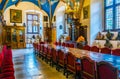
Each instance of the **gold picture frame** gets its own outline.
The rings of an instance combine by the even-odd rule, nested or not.
[[[12,9],[10,9],[10,22],[13,23],[22,23],[22,10]]]
[[[83,19],[88,19],[89,17],[89,5],[84,7],[83,8]]]

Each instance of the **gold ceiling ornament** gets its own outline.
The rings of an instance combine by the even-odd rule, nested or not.
[[[69,15],[72,15],[72,18],[75,19],[80,19],[81,14],[84,2],[84,0],[71,0],[67,1],[63,1],[65,2],[66,10],[65,8],[65,13]]]

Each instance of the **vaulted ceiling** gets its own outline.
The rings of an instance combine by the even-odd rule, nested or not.
[[[4,10],[9,7],[13,5],[17,5],[16,6],[20,3],[18,2],[30,2],[36,5],[46,12],[48,15],[49,17],[50,15],[50,4],[51,6],[51,13],[53,16],[56,6],[58,5],[59,1],[65,1],[63,2],[71,1],[72,4],[74,1],[81,1],[79,0],[0,0],[0,10]]]
[[[48,15],[49,17],[50,15],[50,4],[51,6],[51,14],[54,14],[55,9],[57,5],[59,2],[59,0],[0,0],[0,10],[6,9],[7,8],[13,5],[17,5],[16,6],[20,3],[18,2],[30,2],[36,5],[46,12]]]

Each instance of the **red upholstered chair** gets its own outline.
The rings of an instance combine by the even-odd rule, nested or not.
[[[86,45],[82,48],[85,50],[91,51],[90,50],[91,47],[88,45]]]
[[[43,61],[44,57],[44,45],[41,45],[41,52],[40,50],[42,59]]]
[[[41,57],[41,44],[39,44],[38,47],[39,47],[38,56]]]
[[[2,66],[1,69],[1,73],[12,72],[14,72],[14,67],[12,65],[8,65],[6,66]]]
[[[62,46],[65,46],[65,43],[63,41]]]
[[[40,42],[40,44],[45,44],[45,42]]]
[[[4,57],[4,53],[2,51],[0,54],[0,68],[2,65]]]
[[[108,48],[104,47],[106,48],[101,48],[101,53],[107,54],[111,54],[111,50],[112,49]]]
[[[48,47],[44,46],[43,53],[43,57],[46,62],[48,61],[46,61],[47,57],[46,59],[48,51]]]
[[[94,52],[99,52],[99,48],[96,46],[92,46],[90,50]]]
[[[81,75],[83,79],[96,79],[95,66],[95,62],[89,58],[87,57],[82,57],[81,60],[81,67],[82,75]]]
[[[58,45],[58,42],[53,43],[56,45]]]
[[[69,44],[69,47],[74,48],[74,44]]]
[[[65,46],[68,47],[69,47],[69,43],[65,43]]]
[[[47,59],[47,64],[49,61],[51,66],[52,58],[52,49],[48,47]]]
[[[71,73],[75,74],[75,79],[76,77],[76,76],[80,75],[81,67],[80,68],[80,63],[76,62],[77,58],[76,60],[76,57],[69,52],[68,52],[66,56],[66,61],[67,59],[66,64],[66,74],[67,72],[66,76],[68,79],[68,75],[70,71]]]
[[[115,49],[113,50],[112,51],[112,55],[120,56],[120,49]]]
[[[14,74],[14,72],[6,72],[8,73],[4,73],[0,74],[0,79],[15,79]]]
[[[58,42],[59,47],[61,44],[61,42]]]
[[[103,61],[99,62],[97,64],[97,79],[119,79],[118,76],[118,72],[117,68],[113,67],[110,63]]]
[[[51,54],[52,52],[52,68],[54,64],[55,66],[56,64],[56,71],[57,69],[57,63],[58,61],[57,60],[58,56],[57,58],[58,55],[57,50],[53,48]]]
[[[58,72],[60,68],[63,68],[64,70],[64,74],[65,76],[65,72],[66,60],[66,55],[63,51],[59,50],[58,53]]]

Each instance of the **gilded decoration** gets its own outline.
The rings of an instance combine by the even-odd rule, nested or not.
[[[12,9],[10,9],[10,22],[15,23],[22,23],[22,10]]]

